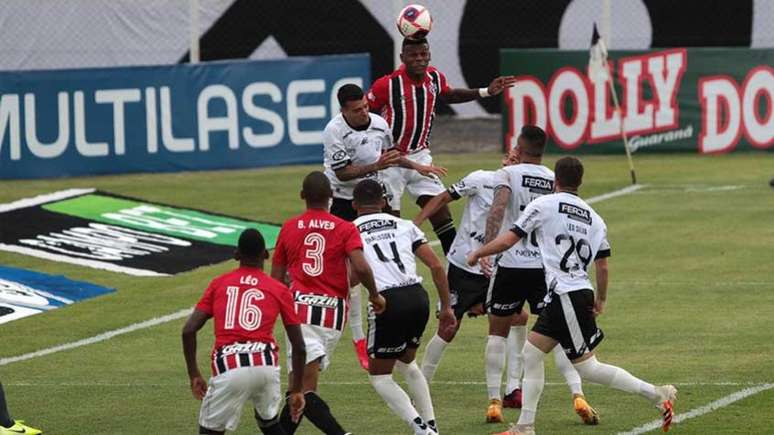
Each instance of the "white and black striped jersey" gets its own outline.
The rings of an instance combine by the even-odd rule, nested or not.
[[[454,200],[464,197],[468,197],[463,211],[462,219],[455,238],[447,255],[447,260],[452,264],[471,273],[482,274],[479,264],[473,267],[467,265],[466,256],[471,252],[480,248],[485,243],[486,220],[493,201],[494,176],[496,171],[477,170],[469,174],[449,187],[447,190]]]
[[[509,203],[504,215],[502,230],[507,230],[518,218],[527,205],[536,198],[553,192],[554,184],[554,173],[548,168],[540,164],[522,163],[502,168],[495,173],[495,187],[502,186],[508,187],[511,192]],[[497,265],[509,268],[543,268],[537,241],[534,237],[530,236],[522,240],[500,256]]]
[[[568,293],[573,291],[593,288],[587,271],[590,264],[596,259],[610,256],[611,252],[605,222],[588,204],[576,195],[565,192],[561,192],[540,197],[531,202],[522,213],[511,230],[523,238],[534,232],[537,237],[548,288],[558,294]]]
[[[366,258],[373,272],[377,287],[380,292],[392,288],[408,286],[422,282],[422,278],[416,273],[416,261],[414,253],[417,248],[427,242],[425,235],[413,222],[385,213],[377,213],[359,216],[354,222],[360,233],[363,243]]]
[[[378,173],[371,173],[362,178],[340,181],[334,172],[351,164],[359,166],[376,163],[384,150],[392,149],[392,142],[389,128],[386,121],[380,116],[372,113],[370,123],[362,128],[352,128],[340,112],[326,126],[323,133],[324,155],[324,172],[330,182],[335,198],[352,199],[353,190],[356,184],[364,178],[379,178]]]

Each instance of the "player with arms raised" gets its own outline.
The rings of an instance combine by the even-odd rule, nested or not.
[[[384,309],[384,301],[377,291],[371,270],[363,253],[363,246],[360,235],[354,225],[329,213],[328,207],[332,194],[330,183],[322,172],[313,171],[304,178],[300,197],[306,202],[306,212],[285,222],[280,232],[273,257],[272,276],[276,279],[283,279],[288,275],[306,347],[306,363],[303,369],[303,390],[306,403],[304,414],[316,427],[326,434],[341,435],[346,433],[333,416],[327,404],[316,394],[319,372],[327,368],[345,323],[348,300],[349,286],[348,268],[352,270],[355,276],[369,291],[369,299],[378,313]],[[281,422],[286,434],[293,435],[300,423],[292,421],[290,409],[286,406],[282,411]],[[291,380],[291,389],[296,388],[295,376]]]
[[[397,150],[412,160],[423,165],[432,165],[432,159],[429,149],[431,131],[438,98],[449,104],[462,103],[486,97],[498,95],[506,88],[516,84],[513,76],[495,78],[487,88],[475,89],[452,89],[447,82],[445,75],[430,65],[431,56],[428,42],[425,38],[415,39],[405,38],[403,42],[400,57],[402,65],[392,73],[376,80],[367,94],[371,110],[380,113],[390,125],[393,142]],[[392,196],[389,206],[399,214],[401,198],[405,189],[414,198],[421,209],[434,196],[444,192],[445,188],[437,177],[422,175],[414,171],[396,167],[385,170],[387,189]],[[444,206],[430,218],[434,231],[441,242],[444,253],[448,253],[456,234],[449,208]]]
[[[223,434],[225,430],[234,431],[237,427],[244,403],[249,400],[253,401],[258,426],[264,434],[279,435],[285,434],[279,423],[278,411],[281,399],[278,348],[272,334],[276,318],[281,315],[293,352],[293,365],[296,381],[288,400],[292,418],[298,420],[304,406],[304,398],[300,390],[301,372],[305,358],[305,348],[293,302],[287,287],[265,274],[262,269],[264,260],[268,258],[263,237],[256,229],[246,229],[240,236],[235,257],[240,263],[239,268],[222,275],[212,281],[183,328],[183,348],[193,395],[202,402],[199,421],[199,434]],[[210,318],[214,319],[215,344],[212,353],[212,377],[209,382],[209,388],[201,375],[196,361],[197,333]]]
[[[369,378],[374,388],[392,410],[411,426],[415,433],[421,435],[437,434],[434,411],[427,382],[415,361],[416,351],[429,317],[429,302],[427,293],[421,285],[422,279],[416,273],[416,258],[420,259],[431,271],[438,293],[441,306],[439,329],[451,329],[455,328],[455,319],[449,303],[449,292],[444,268],[429,245],[422,231],[411,222],[382,212],[385,204],[382,186],[372,180],[362,180],[356,187],[354,193],[354,204],[359,216],[354,222],[362,235],[366,256],[373,269],[378,289],[386,302],[386,309],[382,314],[369,304],[368,350],[369,356]],[[418,410],[414,408],[408,396],[392,378],[393,369],[404,375]]]
[[[640,394],[653,402],[662,413],[664,431],[668,430],[672,420],[676,390],[672,385],[655,386],[633,376],[622,368],[598,362],[593,352],[603,338],[603,334],[596,324],[596,317],[603,313],[607,297],[608,277],[607,259],[610,255],[606,226],[602,218],[576,194],[582,181],[583,166],[576,157],[565,157],[558,160],[555,165],[556,193],[539,197],[526,206],[511,230],[502,234],[468,256],[468,265],[476,265],[479,259],[505,251],[535,231],[544,268],[548,292],[546,303],[524,346],[523,407],[517,424],[504,434],[534,434],[534,424],[537,407],[544,385],[544,356],[560,344],[582,378],[588,381],[613,387],[631,393]],[[595,294],[587,270],[592,260],[595,264],[597,287]]]

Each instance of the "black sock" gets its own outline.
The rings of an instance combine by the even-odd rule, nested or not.
[[[441,243],[443,252],[444,252],[445,256],[449,251],[456,236],[456,230],[454,226],[453,220],[449,219],[449,220],[442,223],[438,225],[433,227],[433,229]]]
[[[286,433],[283,429],[280,423],[280,419],[279,415],[269,420],[265,420],[260,417],[256,410],[255,414],[255,418],[259,428],[263,434],[270,435],[286,435]]]
[[[14,425],[14,421],[11,418],[7,407],[4,390],[0,382],[0,426],[4,427],[9,428]]]
[[[306,411],[300,416],[298,423],[293,422],[291,418],[289,406],[287,400],[280,413],[279,420],[279,424],[286,435],[294,435],[297,429],[301,422]]]
[[[346,433],[333,416],[328,405],[314,392],[307,392],[305,395],[306,404],[304,414],[317,428],[327,435],[343,435]]]

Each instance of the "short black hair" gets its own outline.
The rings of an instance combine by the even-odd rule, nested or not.
[[[521,130],[520,135],[524,140],[525,146],[522,150],[525,154],[536,157],[539,157],[543,155],[545,149],[547,138],[545,131],[539,127],[534,125],[524,125]]]
[[[364,179],[355,186],[353,193],[354,202],[360,205],[379,205],[384,197],[384,189],[380,183],[371,179]]]
[[[242,258],[253,259],[260,258],[265,251],[265,241],[261,233],[256,229],[252,228],[248,228],[241,233],[238,242],[238,252]]]
[[[554,171],[556,180],[561,187],[570,190],[576,190],[581,185],[584,172],[584,168],[582,162],[577,157],[571,156],[561,157],[556,163]]]
[[[424,37],[420,37],[422,38],[404,38],[402,42],[402,47],[401,45],[402,51],[406,46],[413,45],[418,45],[427,44],[429,48],[429,43],[427,39]]]
[[[337,98],[339,103],[341,107],[344,107],[347,102],[352,101],[360,101],[364,96],[364,92],[358,85],[349,83],[340,87],[337,92]]]
[[[304,194],[304,198],[309,202],[317,204],[327,201],[332,197],[332,191],[330,183],[327,177],[321,171],[312,171],[304,179],[302,185],[302,191]]]

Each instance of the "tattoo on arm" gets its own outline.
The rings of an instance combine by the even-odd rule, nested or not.
[[[493,240],[498,234],[500,230],[504,216],[505,210],[508,204],[510,197],[511,190],[504,186],[499,186],[495,188],[493,203],[487,218],[486,227],[485,239],[487,243]]]

